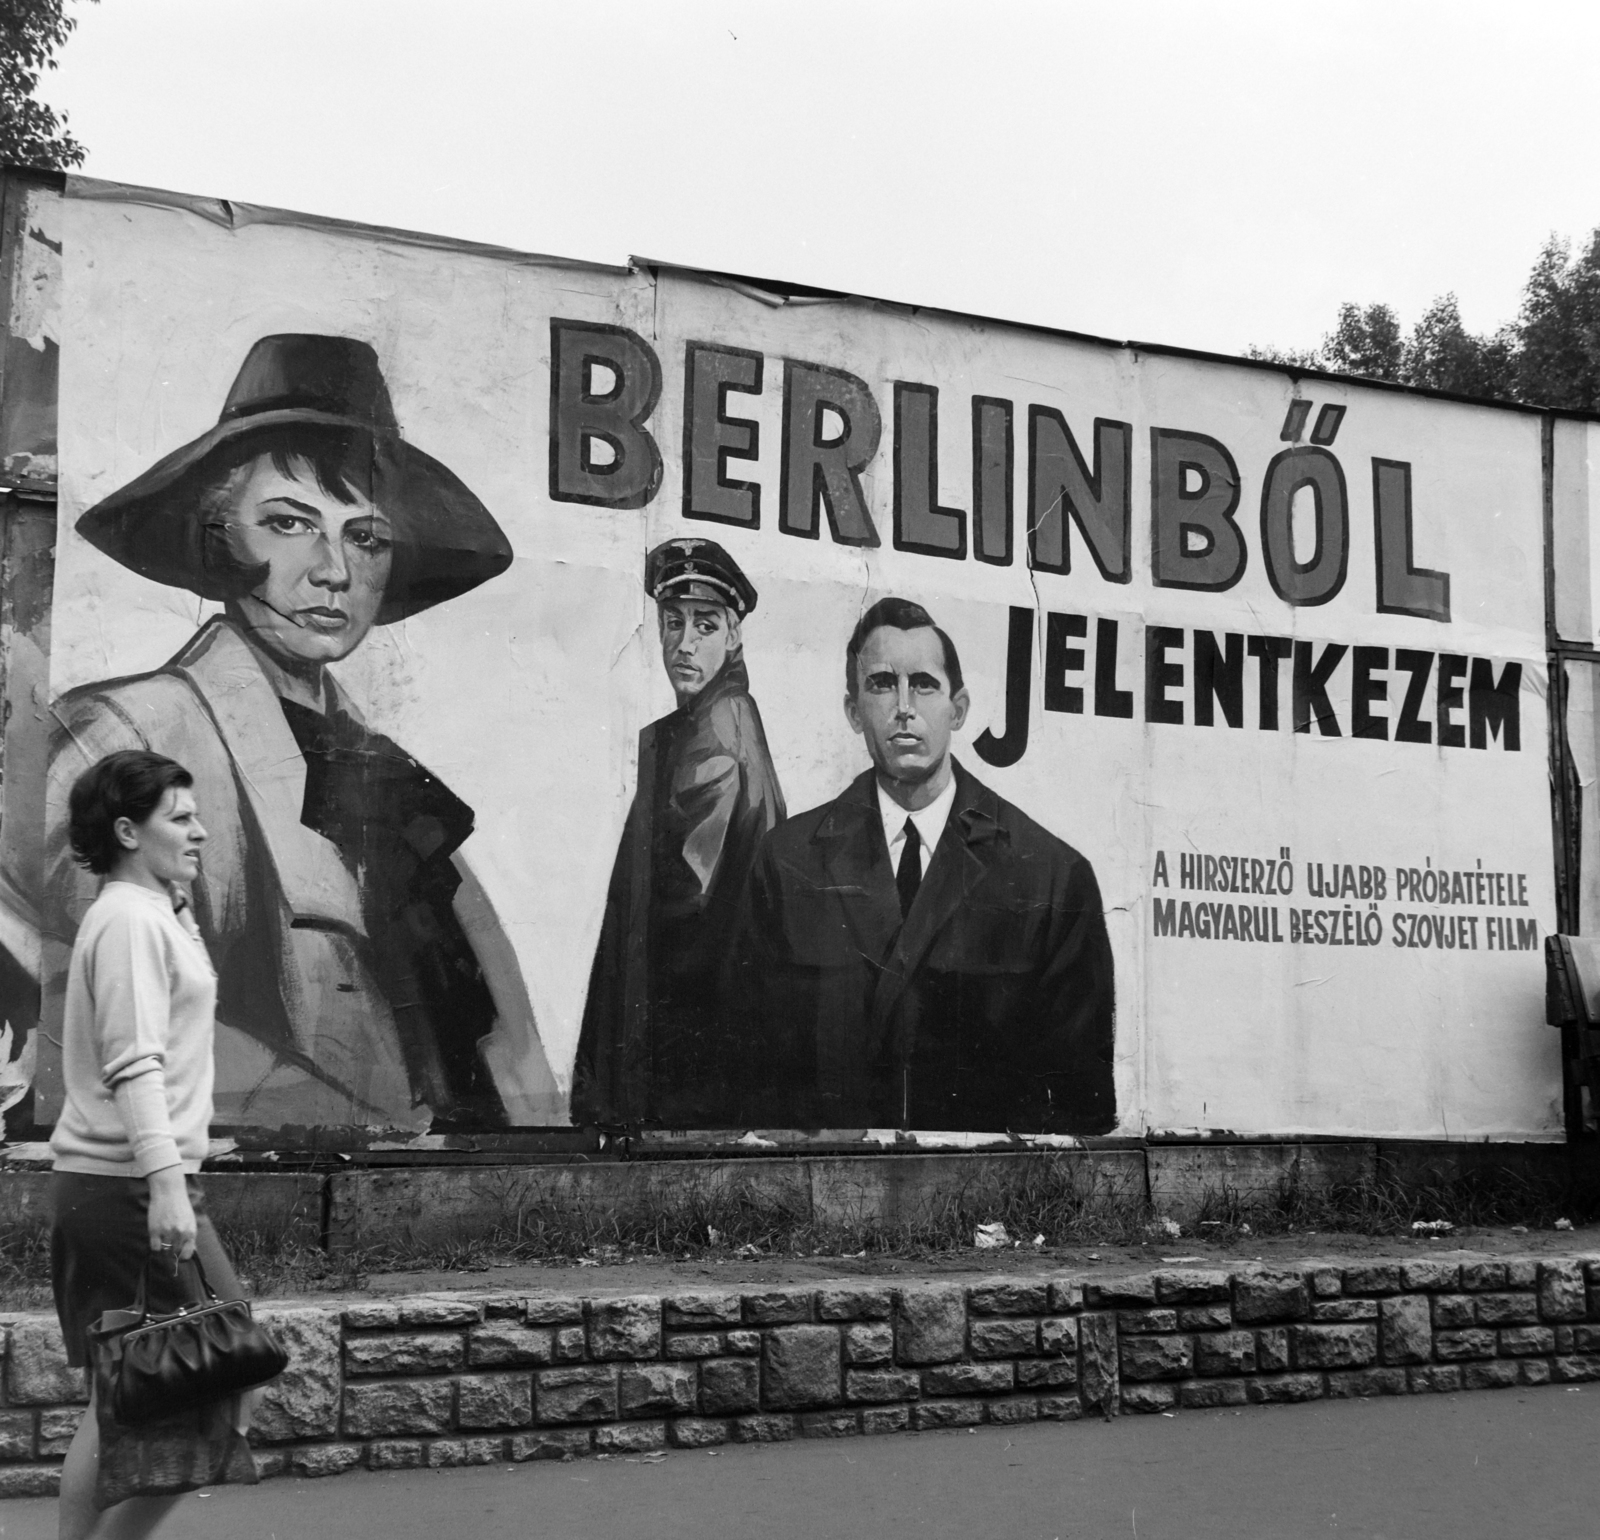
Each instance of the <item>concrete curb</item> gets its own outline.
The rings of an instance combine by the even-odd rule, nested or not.
[[[437,1467],[778,1440],[1342,1397],[1485,1389],[1600,1379],[1600,1255],[1570,1257],[1308,1261],[1291,1267],[1167,1268],[1121,1277],[1003,1277],[915,1282],[850,1279],[795,1287],[689,1291],[662,1295],[441,1293],[367,1302],[264,1303],[257,1308],[291,1349],[292,1369],[270,1389],[252,1436],[263,1474],[330,1475],[357,1468]],[[51,1494],[84,1400],[81,1375],[67,1366],[53,1315],[0,1316],[5,1332],[4,1406],[0,1408],[0,1497]]]

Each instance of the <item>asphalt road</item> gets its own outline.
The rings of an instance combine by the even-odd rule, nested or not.
[[[161,1534],[169,1540],[500,1540],[538,1536],[558,1540],[855,1540],[884,1535],[970,1540],[1299,1540],[1336,1535],[1382,1540],[1566,1540],[1600,1530],[1600,1386],[1399,1398],[1126,1418],[1110,1423],[1001,1428],[669,1453],[665,1456],[273,1481],[256,1488],[230,1488],[188,1498]],[[52,1502],[0,1502],[2,1540],[49,1540],[55,1534]]]

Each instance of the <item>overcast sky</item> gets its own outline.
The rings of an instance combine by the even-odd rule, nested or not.
[[[1580,240],[1600,221],[1600,7],[1591,0],[1396,0],[1308,3],[1022,0],[251,0],[67,0],[80,25],[42,90],[88,147],[87,174],[618,264],[631,254],[1097,333],[1237,352],[1253,343],[1314,344],[1344,299],[1393,303],[1408,326],[1435,294],[1454,289],[1470,327],[1487,330],[1514,316],[1529,268],[1551,231]]]

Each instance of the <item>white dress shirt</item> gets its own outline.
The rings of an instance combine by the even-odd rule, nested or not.
[[[915,826],[922,845],[922,871],[925,875],[953,806],[956,786],[953,773],[949,782],[937,798],[925,808],[909,813],[887,794],[880,783],[876,785],[879,809],[890,856],[891,868],[898,873],[905,846],[905,825],[908,817]]]

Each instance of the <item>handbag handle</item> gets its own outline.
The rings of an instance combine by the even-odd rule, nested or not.
[[[211,1285],[197,1250],[187,1261],[173,1260],[172,1265],[175,1279],[184,1268],[192,1269],[191,1286],[186,1292],[184,1308],[218,1302],[218,1297]],[[147,1299],[150,1270],[158,1257],[166,1253],[151,1250],[140,1273],[135,1297],[131,1309],[143,1322],[150,1318]]]

